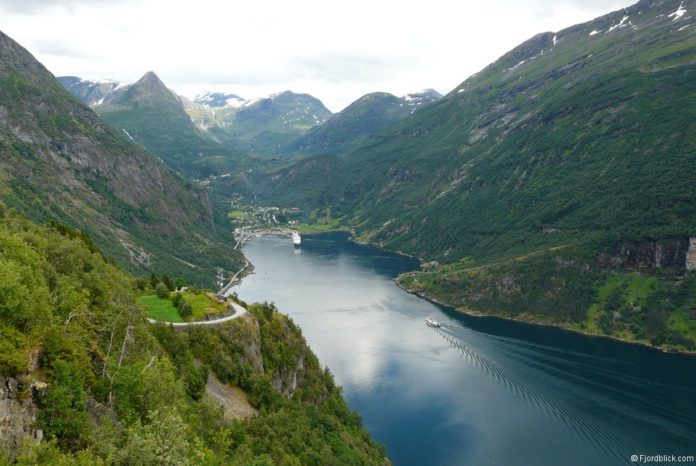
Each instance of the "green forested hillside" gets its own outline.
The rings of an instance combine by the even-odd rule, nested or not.
[[[67,227],[36,227],[0,203],[0,402],[4,421],[0,444],[0,465],[16,459],[17,464],[83,464],[215,465],[384,464],[384,451],[370,440],[357,415],[349,410],[330,374],[322,368],[292,321],[267,305],[249,306],[250,315],[219,327],[177,332],[163,325],[151,326],[144,320],[144,310],[134,303],[135,280],[106,261],[86,235]],[[231,419],[207,392],[206,381],[213,373],[224,384],[233,384],[242,389],[259,414],[247,420]]]
[[[159,270],[197,282],[213,283],[216,268],[236,269],[241,260],[238,254],[226,247],[225,216],[218,216],[205,190],[196,187],[175,175],[154,157],[108,128],[92,111],[80,104],[59,85],[53,76],[23,48],[0,32],[0,199],[21,211],[34,221],[45,222],[51,220],[87,231],[104,253],[132,271]]]
[[[117,132],[158,156],[171,167],[182,173],[189,174],[198,174],[195,166],[198,159],[223,155],[227,159],[233,159],[239,155],[230,144],[223,144],[215,140],[213,136],[197,127],[186,112],[181,98],[168,89],[153,72],[148,72],[140,80],[133,84],[114,91],[106,96],[102,103],[92,108]]]
[[[696,236],[696,177],[696,117],[696,33],[691,16],[679,0],[659,2],[642,1],[631,7],[556,33],[538,34],[463,83],[440,101],[387,128],[336,163],[326,161],[323,165],[336,167],[319,178],[309,169],[305,178],[300,164],[273,174],[272,183],[255,183],[256,195],[279,199],[288,198],[308,211],[330,201],[333,213],[353,228],[361,239],[450,265],[432,268],[414,289],[439,296],[458,307],[510,313],[514,303],[525,303],[524,311],[566,324],[591,319],[590,303],[597,301],[603,278],[586,277],[592,284],[563,296],[577,296],[578,313],[543,312],[539,309],[552,305],[554,292],[572,285],[553,264],[573,264],[571,275],[607,270],[656,274],[664,267],[663,249],[680,242],[672,262],[682,275],[687,267],[688,238]],[[472,283],[483,265],[493,278],[502,277],[493,264],[507,263],[507,282]],[[532,289],[541,290],[558,274],[558,282],[532,300],[518,299],[531,290],[521,283],[528,279],[536,281]],[[617,327],[629,326],[624,313],[602,310]],[[664,341],[666,328],[661,337],[640,335],[642,331],[629,331],[638,339]],[[544,258],[545,266],[529,267],[529,257]],[[535,279],[525,275],[529,270],[540,272]],[[483,304],[492,295],[508,296]],[[623,294],[626,305],[639,305]],[[605,333],[615,334],[618,330],[607,327]],[[322,165],[319,157],[312,166]]]
[[[410,114],[412,110],[405,101],[388,93],[377,92],[363,96],[335,115],[322,125],[314,127],[294,142],[292,148],[308,154],[321,153],[344,153],[358,146],[374,133]]]

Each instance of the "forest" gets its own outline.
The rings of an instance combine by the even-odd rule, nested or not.
[[[147,324],[144,308],[136,303],[139,281],[105,259],[88,236],[78,230],[54,224],[39,227],[0,203],[0,367],[3,402],[22,415],[13,418],[9,430],[14,432],[0,448],[0,464],[105,465],[109,464],[212,465],[386,464],[386,450],[371,440],[358,415],[349,409],[332,377],[308,347],[298,327],[271,304],[247,304],[250,316],[221,326],[177,331],[163,324]],[[206,384],[213,373],[221,382],[241,388],[257,415],[245,420],[232,418],[206,392]]]

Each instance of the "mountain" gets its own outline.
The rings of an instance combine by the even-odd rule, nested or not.
[[[696,26],[683,1],[641,1],[636,5],[561,31],[539,34],[517,47],[437,101],[373,135],[339,164],[319,178],[311,172],[312,186],[299,172],[301,165],[273,174],[269,182],[255,184],[255,194],[279,200],[287,197],[304,210],[331,207],[332,214],[354,229],[360,238],[382,246],[416,255],[431,263],[428,271],[403,278],[402,286],[462,309],[557,324],[593,333],[602,333],[684,349],[696,346],[696,331],[690,312],[696,301],[690,282],[678,279],[696,266],[696,184],[692,173],[696,173]]]
[[[156,269],[200,283],[213,283],[216,268],[237,269],[240,257],[223,244],[226,239],[206,192],[181,179],[139,146],[128,141],[104,124],[94,112],[78,102],[59,85],[53,75],[12,39],[0,32],[0,193],[5,203],[38,222],[51,221],[69,225],[88,233],[103,252],[135,273]],[[151,75],[142,87],[160,87]],[[138,89],[123,90],[137,100]]]
[[[410,93],[403,96],[401,98],[407,105],[411,109],[411,113],[422,107],[435,102],[439,100],[443,97],[440,93],[433,89],[426,89],[422,91],[415,93]]]
[[[335,115],[322,125],[314,127],[294,142],[293,149],[310,154],[323,152],[342,153],[350,151],[358,146],[376,132],[412,113],[422,106],[436,101],[443,96],[432,90],[427,90],[420,93],[408,94],[401,98],[387,93],[379,92],[367,94],[354,102],[342,111]]]
[[[154,72],[148,72],[136,83],[115,90],[92,107],[114,130],[119,131],[126,137],[158,156],[173,168],[183,173],[197,174],[193,167],[198,159],[207,157],[222,156],[233,158],[238,155],[233,149],[217,140],[209,133],[196,126],[187,113],[185,105],[181,98],[168,88]]]
[[[73,76],[63,76],[57,78],[60,84],[81,101],[89,106],[98,105],[110,94],[124,85],[116,80],[94,80],[84,79]]]
[[[262,154],[284,153],[288,141],[295,139],[306,131],[327,121],[332,114],[321,101],[308,94],[300,94],[286,91],[263,98],[246,101],[233,94],[212,93],[208,92],[200,95],[193,101],[200,106],[189,108],[189,114],[199,126],[212,127],[211,120],[217,128],[216,134],[223,134],[235,141],[241,149]]]
[[[307,94],[298,94],[288,91],[260,99],[246,100],[235,94],[216,92],[205,92],[196,96],[193,101],[175,94],[152,71],[133,84],[127,85],[113,81],[93,81],[72,77],[58,78],[62,85],[77,98],[91,107],[114,129],[158,156],[169,165],[182,173],[203,178],[247,167],[242,153],[249,152],[264,155],[283,154],[289,143],[314,126],[323,124],[332,114],[319,100]]]
[[[248,101],[235,94],[216,92],[205,92],[196,96],[193,101],[195,103],[210,108],[231,107],[235,108],[243,105],[248,102]]]

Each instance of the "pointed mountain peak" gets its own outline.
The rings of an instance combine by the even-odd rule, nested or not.
[[[154,72],[149,71],[139,80],[128,88],[124,94],[126,100],[134,99],[139,100],[145,98],[156,98],[160,101],[179,106],[181,101],[177,94],[168,88]]]
[[[153,71],[149,71],[135,83],[134,86],[145,86],[150,88],[154,88],[158,87],[162,88],[167,89],[166,85],[162,81]]]

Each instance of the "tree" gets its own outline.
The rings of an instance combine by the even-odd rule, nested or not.
[[[129,430],[129,440],[117,454],[116,464],[130,465],[135,464],[185,466],[193,463],[197,464],[203,459],[201,453],[189,441],[186,434],[187,426],[174,408],[166,411],[154,410],[148,414],[149,422],[146,426],[136,423],[135,427]]]
[[[160,281],[157,276],[153,271],[150,276],[150,284],[153,289],[156,289],[157,284],[161,282]]]
[[[162,278],[162,282],[170,291],[174,291],[175,287],[174,284],[171,279],[168,275],[164,275]]]
[[[0,374],[12,376],[27,371],[29,363],[28,348],[28,341],[25,336],[13,328],[0,322]]]
[[[148,280],[146,278],[142,277],[137,277],[136,280],[136,284],[137,288],[141,291],[143,291],[147,288],[148,282]]]
[[[172,297],[172,301],[175,307],[180,308],[181,304],[183,300],[183,296],[182,293],[176,292]]]
[[[174,282],[176,289],[180,290],[182,288],[186,286],[186,282],[183,278],[179,277],[180,278],[176,278]]]
[[[185,319],[193,314],[193,309],[191,305],[183,300],[180,302],[182,303],[179,308],[179,315],[183,318]]]
[[[74,450],[84,446],[89,419],[86,409],[86,396],[83,389],[84,381],[84,374],[73,363],[60,359],[55,361],[50,371],[50,382],[48,391],[41,399],[41,407],[38,417],[39,422],[48,438],[56,438],[59,446]]]
[[[169,295],[169,290],[165,284],[163,283],[158,283],[155,289],[156,291],[157,296],[161,298],[167,298]]]

